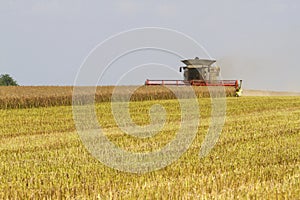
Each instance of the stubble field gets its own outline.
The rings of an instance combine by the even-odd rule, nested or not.
[[[91,199],[186,199],[204,198],[229,199],[241,198],[284,199],[300,199],[300,97],[227,97],[226,121],[219,140],[208,156],[199,159],[198,154],[210,122],[211,103],[210,98],[199,98],[201,118],[197,136],[187,152],[178,160],[164,169],[144,174],[134,174],[121,172],[107,167],[91,156],[82,143],[76,132],[72,112],[72,106],[68,105],[47,106],[29,106],[25,108],[0,108],[0,199],[40,199],[44,198]],[[177,130],[180,119],[180,110],[176,99],[155,99],[153,100],[133,101],[130,105],[130,112],[134,121],[142,126],[151,122],[148,113],[150,107],[155,104],[160,104],[165,107],[167,115],[167,123],[163,130],[153,138],[145,139],[139,139],[126,135],[119,130],[111,113],[110,103],[105,101],[97,103],[96,107],[98,120],[108,138],[119,146],[129,151],[150,151],[161,148],[173,138]]]

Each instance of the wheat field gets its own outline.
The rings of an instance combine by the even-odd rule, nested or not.
[[[1,88],[1,105],[9,98],[18,98],[26,96],[32,100],[33,104],[14,104],[10,101],[8,106],[1,106],[0,114],[0,199],[300,199],[300,97],[227,97],[226,120],[219,140],[208,156],[199,159],[198,154],[210,122],[211,103],[210,98],[199,98],[201,119],[196,138],[188,150],[177,161],[163,169],[143,174],[134,174],[122,172],[108,167],[92,157],[80,140],[75,128],[70,102],[64,101],[57,103],[55,98],[53,105],[51,100],[47,103],[35,104],[38,98],[48,98],[51,93],[40,90],[40,94],[35,92],[39,88],[31,88],[34,92],[29,92],[19,88]],[[148,124],[150,120],[148,115],[149,109],[152,105],[157,104],[164,106],[167,114],[167,120],[166,127],[158,134],[151,138],[141,140],[125,134],[118,128],[111,112],[111,105],[109,101],[96,102],[96,108],[98,120],[108,138],[117,145],[129,151],[152,151],[160,148],[167,144],[175,135],[180,121],[180,110],[177,100],[164,98],[140,101],[136,99],[130,103],[130,111],[133,121],[140,125]],[[51,90],[56,92],[53,96],[63,96],[70,97],[71,87],[62,87]]]
[[[5,86],[0,86],[0,108],[6,109],[9,108],[25,108],[55,106],[68,105],[72,105],[72,98],[74,87],[70,86]],[[131,100],[134,101],[152,100],[169,99],[175,99],[176,97],[168,88],[161,86],[139,86],[133,93]],[[94,93],[96,102],[107,102],[111,101],[111,97],[113,92],[114,92],[115,86],[100,86],[96,87],[84,87],[84,90],[96,90]],[[198,98],[205,97],[210,97],[209,91],[206,87],[193,87]],[[118,86],[118,95],[123,95],[134,90],[137,86]],[[235,96],[235,89],[231,87],[226,87],[225,90],[227,97]],[[170,86],[176,91],[186,92],[185,87]],[[85,93],[83,90],[83,96]]]

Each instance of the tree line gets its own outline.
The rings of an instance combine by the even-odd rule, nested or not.
[[[1,74],[0,77],[0,86],[18,86],[18,85],[17,81],[12,78],[9,74]]]

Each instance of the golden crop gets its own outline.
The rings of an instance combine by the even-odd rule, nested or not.
[[[72,107],[54,103],[55,107],[44,107],[51,105],[51,101],[41,104],[21,104],[23,105],[45,106],[38,108],[14,109],[0,109],[0,199],[130,199],[279,199],[300,199],[300,97],[247,97],[237,98],[227,97],[227,107],[226,122],[219,141],[207,157],[199,159],[198,155],[202,141],[207,131],[210,120],[211,103],[209,98],[199,98],[201,116],[198,134],[190,148],[180,159],[164,169],[144,174],[133,174],[121,172],[105,166],[90,155],[81,142],[76,132],[72,112]],[[108,138],[117,145],[129,151],[151,151],[159,149],[165,145],[174,137],[180,123],[180,109],[176,99],[167,100],[135,101],[130,103],[130,111],[133,121],[140,125],[144,125],[150,122],[148,112],[151,105],[160,104],[165,107],[167,115],[166,120],[166,125],[160,133],[151,138],[145,139],[138,139],[122,133],[115,123],[109,102],[101,102],[96,104],[98,120]],[[15,95],[37,97],[31,102],[37,102],[37,98],[47,98],[50,93],[41,88],[39,93],[15,91]],[[68,98],[72,89],[68,87],[62,87],[52,96],[59,96],[63,94]],[[1,88],[1,95],[11,89]],[[4,94],[9,98],[13,97],[12,92]],[[35,91],[39,88],[28,88]]]
[[[25,108],[42,107],[53,106],[72,105],[72,101],[73,87],[69,86],[10,86],[8,87],[0,86],[0,108],[4,109],[11,108]],[[132,101],[150,100],[171,99],[175,98],[174,94],[168,89],[162,86],[141,86],[134,92],[131,98]],[[95,94],[95,102],[107,102],[111,100],[111,97],[115,87],[113,86],[97,86]],[[209,97],[209,90],[205,87],[193,87],[197,96],[199,97]],[[133,88],[132,86],[118,86],[121,92],[120,96],[121,95],[125,94]],[[226,96],[235,96],[235,89],[229,86],[226,90]],[[174,86],[175,90],[185,91],[184,87],[180,87]]]

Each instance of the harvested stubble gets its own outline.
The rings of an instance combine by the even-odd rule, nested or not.
[[[74,88],[71,86],[63,86],[65,87],[57,86],[12,86],[8,87],[0,87],[0,108],[4,109],[13,108],[27,108],[38,107],[61,106],[65,106],[72,105],[72,97]],[[172,99],[176,99],[176,97],[168,88],[161,86],[141,86],[135,91],[131,97],[131,101],[153,100]],[[95,94],[95,102],[110,102],[112,94],[115,88],[114,86],[97,86]],[[205,97],[209,97],[210,95],[207,87],[193,87],[198,98]],[[120,92],[116,95],[123,95],[127,93],[135,88],[135,86],[117,86]],[[226,88],[226,96],[233,96],[235,92],[234,88]],[[185,87],[178,87],[174,86],[173,88],[180,93],[184,94],[186,91]],[[82,98],[84,101],[84,94],[82,94]],[[88,89],[90,87],[85,87]]]
[[[243,97],[241,98],[227,98],[226,121],[219,140],[208,156],[198,159],[199,151],[210,122],[211,102],[209,98],[199,99],[201,113],[199,130],[197,136],[187,152],[183,154],[181,158],[166,168],[146,174],[133,174],[117,171],[106,166],[91,156],[82,143],[75,129],[71,106],[64,106],[23,109],[0,109],[0,199],[300,199],[300,97]],[[118,128],[111,111],[111,104],[107,102],[96,104],[97,118],[103,130],[110,140],[122,149],[133,152],[154,151],[164,146],[173,139],[181,122],[181,111],[176,100],[155,100],[153,101],[141,101],[131,102],[130,113],[134,121],[141,125],[145,125],[150,122],[149,109],[154,104],[162,105],[166,110],[167,123],[161,132],[150,138],[140,139],[124,133]]]

